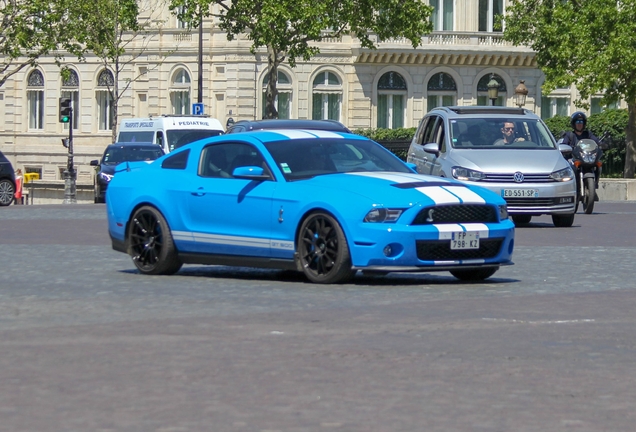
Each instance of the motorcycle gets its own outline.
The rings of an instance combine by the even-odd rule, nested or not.
[[[594,141],[590,139],[583,139],[578,141],[572,151],[572,155],[571,162],[574,168],[577,184],[577,189],[576,212],[578,209],[579,202],[581,202],[585,214],[592,214],[595,202],[598,200],[596,190],[602,169],[602,164],[601,160],[602,152],[602,148]]]

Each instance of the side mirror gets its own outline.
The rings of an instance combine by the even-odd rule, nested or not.
[[[564,155],[569,155],[571,152],[572,154],[572,147],[568,146],[570,145],[560,143],[558,146],[559,151]]]
[[[242,166],[234,169],[231,175],[235,178],[250,180],[266,180],[270,179],[270,176],[264,173],[264,169],[262,167],[250,166]]]
[[[408,165],[406,166],[409,168],[415,173],[419,173],[417,171],[417,165],[413,163],[408,162],[404,164]]]
[[[438,156],[440,152],[439,151],[439,147],[437,143],[428,143],[423,146],[423,149],[426,153],[433,154],[436,156]]]
[[[608,150],[610,148],[609,144],[605,143],[606,142],[601,142],[599,147],[603,150]]]
[[[99,160],[91,160],[90,162],[90,166],[98,166],[100,165]]]

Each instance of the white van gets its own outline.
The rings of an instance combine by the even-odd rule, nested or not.
[[[196,140],[223,134],[224,130],[221,124],[217,119],[200,116],[163,115],[159,117],[128,119],[122,119],[119,128],[117,142],[151,142],[160,145],[166,153]]]

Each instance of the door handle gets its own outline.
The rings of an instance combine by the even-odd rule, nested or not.
[[[194,196],[198,196],[198,197],[206,195],[205,194],[204,189],[205,188],[201,187],[195,192],[192,192],[190,193]]]

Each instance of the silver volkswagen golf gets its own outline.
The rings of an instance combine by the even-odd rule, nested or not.
[[[551,214],[554,225],[560,227],[570,227],[574,222],[576,186],[573,171],[561,151],[572,150],[567,146],[559,146],[542,120],[532,112],[523,108],[466,106],[436,108],[427,113],[418,127],[410,146],[406,161],[416,165],[419,173],[453,178],[482,186],[502,196],[508,204],[508,212],[516,224],[528,224],[533,216]]]

